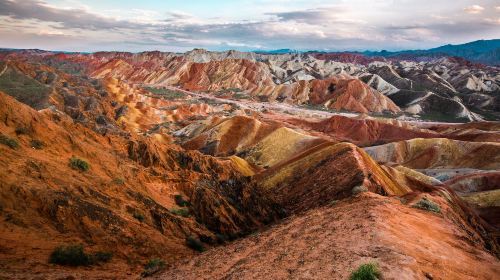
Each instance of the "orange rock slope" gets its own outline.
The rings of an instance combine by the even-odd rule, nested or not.
[[[39,113],[0,92],[0,130],[2,142],[0,146],[0,201],[1,209],[0,260],[2,277],[31,277],[36,273],[45,278],[74,273],[63,267],[48,264],[48,257],[56,246],[73,243],[83,243],[88,251],[105,250],[113,253],[113,262],[101,268],[92,268],[76,273],[98,278],[102,270],[106,271],[102,277],[138,272],[146,261],[154,256],[169,260],[188,256],[195,253],[185,245],[185,237],[192,236],[203,239],[208,244],[217,242],[215,234],[228,235],[239,235],[275,218],[276,213],[258,192],[258,188],[252,187],[240,176],[232,160],[220,160],[194,152],[186,152],[176,147],[159,143],[155,140],[132,135],[125,137],[116,134],[100,135],[75,122],[59,111],[45,110]],[[87,162],[90,166],[88,171],[72,169],[70,158],[78,158]],[[176,205],[174,197],[177,193],[190,203],[189,207]],[[183,208],[189,214],[185,217],[180,215],[174,210]],[[18,143],[9,147],[5,143]]]
[[[500,271],[500,264],[494,256],[484,252],[473,236],[468,235],[463,229],[463,224],[453,222],[447,218],[447,214],[438,214],[416,209],[401,203],[398,199],[384,197],[370,193],[365,193],[358,196],[327,206],[317,208],[289,218],[265,231],[255,233],[251,236],[226,246],[217,248],[190,259],[186,259],[170,265],[166,272],[154,279],[313,279],[347,279],[350,273],[364,263],[377,262],[385,279],[496,279]],[[432,197],[429,198],[440,202],[444,200]]]

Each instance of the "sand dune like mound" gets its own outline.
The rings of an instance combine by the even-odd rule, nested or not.
[[[500,144],[491,142],[469,142],[453,140],[441,138],[435,139],[415,139],[391,143],[379,146],[369,147],[365,148],[369,155],[377,161],[377,162],[402,165],[411,168],[421,169],[436,168],[469,168],[476,169],[495,170],[500,168]]]

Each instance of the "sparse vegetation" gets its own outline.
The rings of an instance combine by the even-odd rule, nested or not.
[[[352,194],[355,195],[356,195],[363,192],[367,192],[369,190],[364,186],[357,186],[352,189]]]
[[[434,202],[426,198],[422,198],[422,199],[412,206],[415,208],[417,208],[433,212],[440,213],[440,207]]]
[[[190,215],[190,213],[188,209],[171,209],[169,210],[172,214],[184,217],[189,217]]]
[[[144,267],[144,271],[141,274],[142,277],[146,277],[151,276],[157,273],[163,269],[165,268],[166,264],[163,260],[158,258],[154,258],[154,259],[149,260]]]
[[[351,280],[378,280],[381,276],[381,274],[377,264],[375,263],[368,263],[360,266],[359,268],[352,272],[349,278]]]
[[[124,185],[125,183],[125,179],[121,177],[118,177],[114,178],[112,182],[117,185]]]
[[[333,200],[331,201],[330,202],[330,206],[334,206],[337,205],[338,201],[339,200]]]
[[[232,97],[232,98],[237,99],[249,99],[252,98],[248,95],[243,93],[235,93]]]
[[[56,247],[54,251],[50,254],[49,262],[54,264],[70,266],[86,266],[101,263],[109,262],[112,258],[113,254],[110,252],[99,251],[93,254],[87,254],[84,250],[83,245],[77,244],[79,245],[69,245]]]
[[[104,263],[109,262],[112,258],[114,253],[102,251],[98,251],[92,255],[92,259],[93,263]]]
[[[28,128],[24,127],[17,127],[15,130],[16,135],[25,135],[30,134],[30,130]]]
[[[90,168],[90,166],[88,162],[82,159],[74,157],[73,156],[70,160],[70,165],[73,169],[83,171],[88,171]]]
[[[174,196],[175,201],[178,206],[183,207],[189,206],[189,202],[185,200],[184,200],[183,196],[179,194],[178,194]]]
[[[142,222],[146,219],[145,218],[143,214],[139,212],[135,212],[133,215],[134,218],[141,222]]]
[[[190,248],[199,252],[203,252],[205,249],[201,241],[194,237],[190,236],[186,238],[186,245]]]
[[[185,94],[181,92],[177,91],[170,90],[165,88],[159,88],[147,87],[145,89],[152,93],[156,95],[160,95],[162,98],[170,100],[174,100],[185,97]]]
[[[39,140],[33,139],[30,143],[32,148],[39,150],[43,148],[45,146],[43,142]]]
[[[19,147],[19,144],[17,140],[9,137],[5,135],[1,134],[0,135],[0,144],[6,145],[7,146],[11,148],[11,149],[15,149]]]

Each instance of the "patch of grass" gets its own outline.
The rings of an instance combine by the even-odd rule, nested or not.
[[[12,149],[17,149],[19,146],[19,144],[17,140],[9,137],[5,135],[1,134],[0,135],[0,144],[6,145]]]
[[[42,141],[34,139],[30,142],[31,147],[38,150],[43,149],[43,148],[45,145]]]
[[[201,241],[194,237],[190,236],[186,238],[186,245],[190,248],[199,252],[203,252],[205,249]]]
[[[141,222],[142,222],[146,219],[145,218],[143,214],[138,212],[135,212],[133,215],[134,218]]]
[[[376,263],[369,263],[361,265],[358,269],[357,269],[350,274],[349,280],[377,280],[381,277],[381,273]]]
[[[154,259],[149,260],[144,267],[144,271],[141,274],[142,277],[146,277],[151,276],[157,273],[163,269],[165,268],[166,264],[163,260],[158,258],[154,258]]]
[[[337,205],[338,201],[339,200],[333,200],[331,201],[330,202],[330,206],[334,206]]]
[[[178,206],[183,207],[189,206],[191,204],[188,201],[184,200],[183,196],[179,194],[178,194],[174,196],[175,201]]]
[[[189,217],[190,215],[189,210],[187,209],[169,209],[169,212],[173,213],[172,214],[184,217]]]
[[[90,168],[90,164],[86,161],[82,159],[74,157],[73,156],[70,160],[70,165],[73,169],[83,171],[88,171]]]
[[[436,213],[440,213],[440,209],[439,205],[432,201],[427,199],[428,198],[422,198],[422,199],[412,206],[412,207],[422,209],[428,211],[434,212]]]
[[[50,89],[36,80],[22,73],[9,67],[0,78],[0,90],[13,97],[19,101],[32,107],[38,110],[45,108],[48,104],[48,97],[50,93]]]

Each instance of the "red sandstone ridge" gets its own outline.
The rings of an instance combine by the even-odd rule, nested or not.
[[[381,268],[384,279],[464,279],[495,279],[500,272],[500,266],[496,258],[486,253],[462,228],[462,224],[456,223],[442,215],[416,209],[401,203],[398,199],[385,197],[370,193],[366,193],[359,196],[308,211],[300,215],[293,216],[266,231],[256,233],[250,237],[235,242],[195,257],[177,262],[155,279],[280,279],[348,279],[350,273],[360,265],[369,262],[377,262]],[[438,200],[434,195],[430,199]]]
[[[406,123],[395,120],[381,120],[362,118],[352,118],[341,116],[334,116],[320,121],[307,121],[295,118],[290,118],[285,121],[288,123],[293,124],[310,131],[315,132],[319,132],[338,141],[348,141],[361,146],[368,146],[415,138],[432,138],[440,135],[432,130],[421,129]]]

